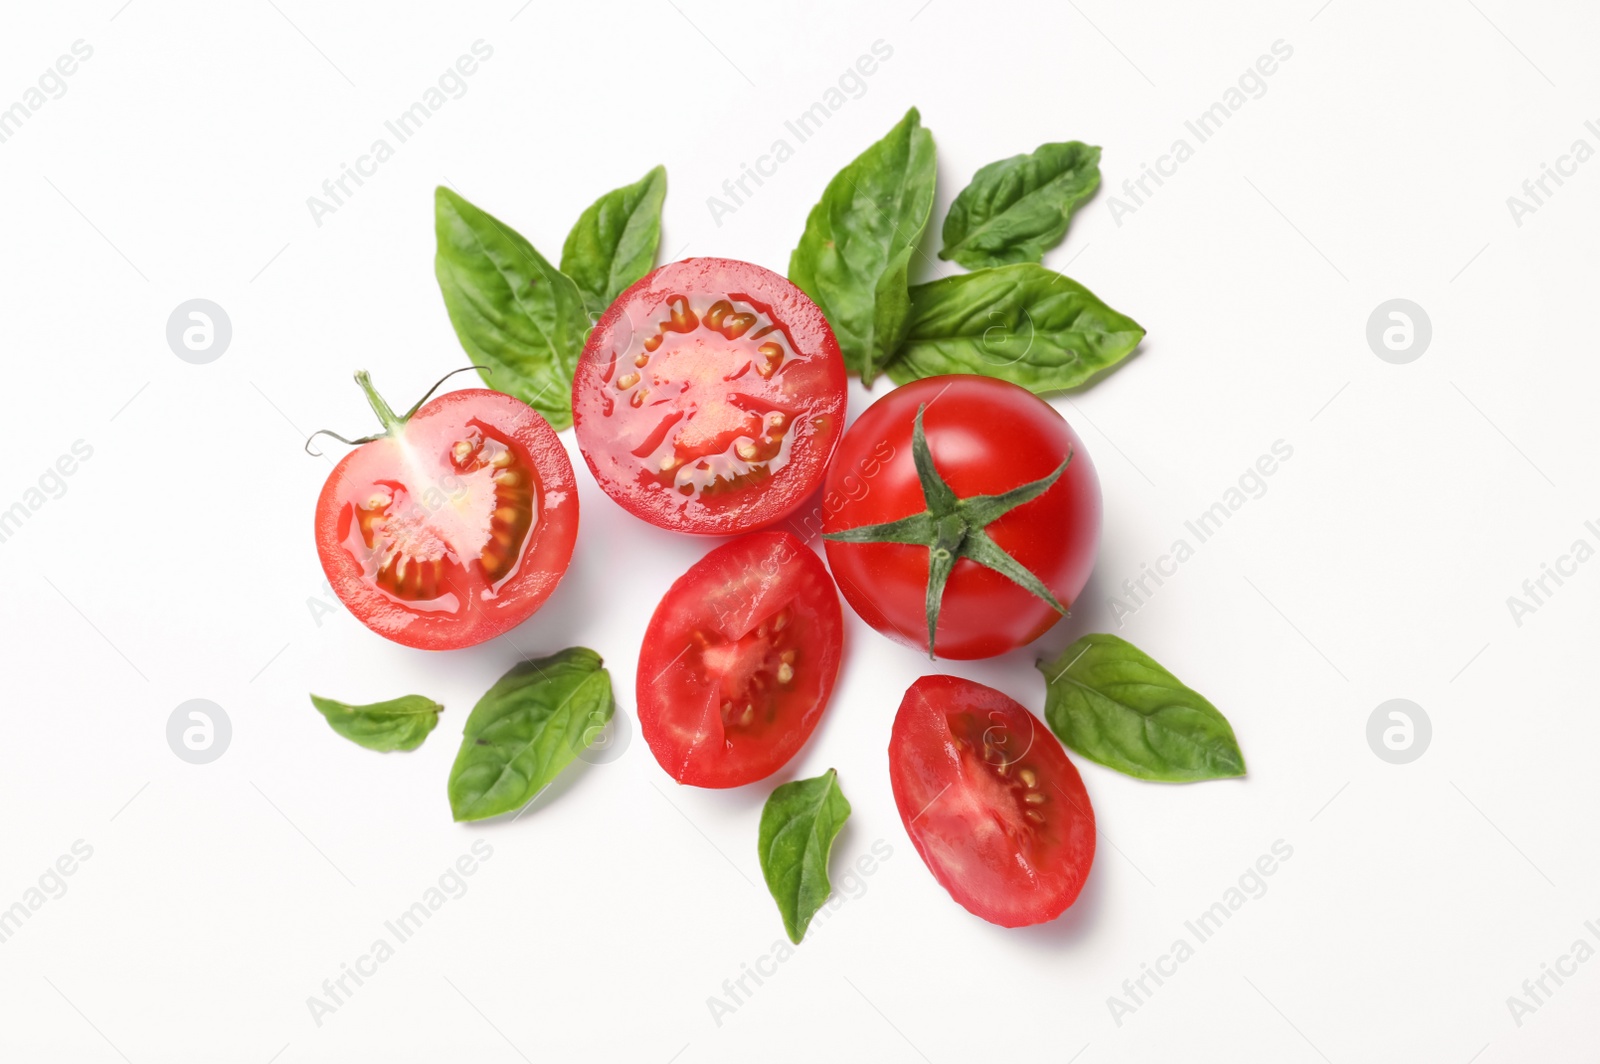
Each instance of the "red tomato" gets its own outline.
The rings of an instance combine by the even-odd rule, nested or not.
[[[1006,928],[1041,923],[1058,917],[1077,897],[1089,873],[1095,852],[1096,832],[1093,811],[1079,774],[1050,730],[1023,706],[993,688],[953,676],[934,675],[921,678],[907,690],[894,722],[889,749],[891,785],[900,816],[913,845],[938,882],[969,912]]]
[[[638,662],[637,708],[641,732],[661,766],[680,783],[719,788],[743,785],[768,776],[788,762],[810,736],[825,709],[841,661],[842,621],[837,595],[821,559],[798,538],[784,531],[749,534],[713,550],[674,583],[651,618]]]
[[[375,632],[406,646],[437,650],[474,646],[508,630],[532,615],[556,586],[569,564],[578,524],[578,501],[571,464],[552,427],[520,400],[491,390],[471,389],[442,394],[405,418],[396,417],[361,374],[357,375],[387,432],[345,455],[327,479],[317,504],[315,530],[320,559],[331,586],[350,612]]]
[[[995,544],[1067,606],[1081,593],[1093,568],[1100,532],[1102,499],[1094,466],[1079,437],[1053,407],[1018,385],[979,375],[949,375],[923,379],[895,389],[874,404],[852,425],[830,470],[823,497],[824,529],[829,534],[890,522],[930,510],[913,458],[913,425],[919,409],[925,406],[924,429],[935,469],[958,499],[1001,494],[1050,475],[1071,454],[1058,480],[1036,498],[1013,508],[983,529]],[[1005,652],[1037,639],[1062,616],[1052,605],[996,570],[958,554],[942,594],[934,648],[930,648],[926,607],[930,571],[928,546],[901,542],[843,542],[827,541],[828,563],[846,600],[868,624],[892,638],[952,659],[984,658]]]
[[[817,306],[786,278],[746,262],[701,257],[667,264],[633,284],[609,307],[589,336],[574,377],[573,404],[577,440],[601,488],[631,513],[661,527],[682,532],[730,535],[768,524],[787,516],[817,487],[842,432],[847,376],[834,334]]]

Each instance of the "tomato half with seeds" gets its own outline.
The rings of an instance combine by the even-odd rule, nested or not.
[[[339,462],[324,484],[316,509],[315,534],[321,563],[335,593],[355,617],[380,635],[407,646],[433,650],[455,649],[485,642],[524,621],[543,604],[569,566],[578,524],[578,502],[572,466],[555,432],[544,418],[516,398],[484,388],[450,392],[397,416],[361,372],[355,375],[385,431],[365,439]]]
[[[937,675],[920,678],[907,691],[894,722],[889,749],[891,785],[900,816],[913,845],[937,881],[967,910],[992,923],[1012,928],[1057,918],[1078,897],[1094,859],[1096,835],[1094,815],[1081,777],[1052,732],[1028,710],[998,690],[954,676]]]
[[[1056,623],[1086,586],[1094,564],[1101,529],[1101,494],[1094,466],[1078,435],[1052,406],[1019,385],[973,374],[925,377],[890,392],[867,409],[851,427],[828,474],[822,505],[828,563],[846,600],[866,622],[885,635],[943,658],[970,659],[994,656],[1033,641]]]
[[[807,741],[825,710],[839,669],[842,647],[842,618],[836,590],[818,555],[798,538],[786,532],[761,532],[744,536],[711,551],[673,584],[651,618],[638,662],[637,705],[640,730],[663,769],[681,783],[713,788],[736,787],[764,778],[782,767]]]
[[[574,428],[585,459],[605,492],[635,515],[667,530],[729,536],[775,522],[790,514],[818,486],[842,432],[846,401],[846,372],[835,336],[819,308],[786,278],[750,263],[718,258],[692,258],[664,265],[622,292],[592,330],[576,369],[573,387]]]

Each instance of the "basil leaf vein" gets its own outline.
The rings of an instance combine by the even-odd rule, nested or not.
[[[904,344],[885,372],[897,383],[950,373],[975,373],[1012,381],[1039,394],[1076,387],[1121,361],[1139,345],[1146,332],[1136,321],[1113,309],[1076,281],[1036,264],[1018,264],[951,276],[909,288],[911,312]]]
[[[800,943],[816,911],[823,905],[831,891],[827,865],[833,843],[852,810],[837,784],[837,771],[831,769],[817,778],[793,781],[775,789],[763,807],[759,831],[759,855],[763,876],[780,911],[788,937],[795,944]]]
[[[516,397],[538,411],[558,430],[571,426],[571,381],[590,324],[578,286],[549,263],[522,235],[445,187],[436,189],[436,275],[453,326],[462,345],[474,362],[490,367],[483,377],[490,387]]]
[[[336,733],[365,748],[377,751],[408,751],[419,747],[436,725],[442,705],[421,695],[411,695],[371,704],[356,705],[311,694],[309,699]]]
[[[591,320],[599,317],[620,293],[653,269],[661,234],[661,213],[666,190],[666,169],[658,165],[637,182],[605,193],[581,214],[563,245],[560,268],[578,287]]]
[[[1245,775],[1246,765],[1230,723],[1213,705],[1133,645],[1111,634],[1090,634],[1067,647],[1054,661],[1037,663],[1046,680],[1045,719],[1054,733],[1071,749],[1092,760],[1137,778],[1166,782],[1188,782]]]
[[[475,705],[466,724],[462,742],[450,774],[448,792],[455,821],[482,819],[520,808],[533,799],[588,745],[614,713],[611,681],[598,653],[576,646],[544,658],[521,662],[508,671]]]
[[[1058,244],[1065,236],[1073,213],[1100,185],[1100,148],[1075,141],[1043,144],[1031,154],[1021,154],[983,166],[954,200],[943,224],[941,259],[953,260],[970,269],[1041,261],[1044,251]]]
[[[933,202],[936,179],[935,147],[932,134],[920,124],[920,114],[913,107],[885,137],[875,143],[833,177],[810,213],[799,244],[790,257],[789,278],[821,308],[835,332],[847,365],[869,385],[883,366],[892,360],[904,334],[910,311],[907,279],[911,257],[926,227]]]

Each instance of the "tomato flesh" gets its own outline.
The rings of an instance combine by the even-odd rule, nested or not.
[[[517,399],[485,389],[468,389],[436,398],[393,432],[346,454],[325,483],[316,511],[316,537],[321,560],[333,590],[356,617],[374,631],[406,646],[448,650],[483,642],[522,622],[542,604],[567,568],[575,538],[578,506],[572,467],[556,435],[544,419]]]
[[[1013,927],[1044,922],[1059,916],[1078,897],[1093,861],[1096,821],[1080,776],[1053,733],[1032,713],[999,691],[965,679],[939,675],[920,678],[908,690],[897,712],[889,746],[891,784],[900,816],[913,845],[938,882],[969,912],[1001,926]]]
[[[828,532],[893,521],[928,508],[912,456],[913,424],[918,408],[925,406],[924,429],[936,468],[958,497],[1002,493],[1050,474],[1070,452],[1073,457],[1057,482],[1042,495],[1004,515],[985,529],[994,541],[1070,607],[1085,586],[1094,566],[1101,526],[1101,494],[1094,465],[1077,434],[1050,405],[1020,386],[979,375],[948,375],[923,379],[892,390],[853,423],[829,472],[823,497],[824,529]],[[939,658],[970,659],[997,655],[1034,641],[1061,618],[1054,608],[1000,573],[965,558],[958,559],[944,589],[935,645]],[[869,625],[893,639],[927,652],[926,592],[928,577],[928,549],[899,543],[826,543],[828,562],[846,600]]]
[[[837,595],[819,557],[798,538],[786,532],[753,533],[713,550],[674,583],[652,616],[638,662],[637,701],[641,732],[664,770],[680,782],[705,787],[733,787],[764,778],[784,765],[806,742],[826,707],[841,660],[842,620]]]
[[[845,371],[834,335],[818,308],[785,278],[750,263],[701,257],[664,265],[625,291],[601,318],[587,341],[573,381],[575,431],[586,460],[605,492],[638,517],[672,530],[723,535],[745,531],[784,518],[817,487],[841,433],[845,404]]]

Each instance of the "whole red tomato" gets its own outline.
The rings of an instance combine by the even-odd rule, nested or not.
[[[845,599],[868,624],[890,637],[944,658],[968,659],[994,656],[1033,641],[1053,625],[1081,592],[1092,571],[1100,534],[1101,496],[1095,469],[1079,437],[1053,407],[1020,386],[981,375],[950,375],[925,378],[896,389],[873,404],[848,430],[827,479],[823,499],[827,558]]]
[[[408,646],[439,651],[484,642],[522,622],[539,608],[565,573],[573,550],[579,517],[573,470],[562,445],[546,420],[521,401],[493,390],[473,389],[450,392],[397,416],[361,372],[355,375],[385,430],[346,455],[327,478],[316,507],[315,532],[320,561],[335,593],[355,617],[380,635]]]
[[[586,461],[604,491],[636,516],[666,529],[728,536],[782,520],[817,488],[842,433],[846,390],[845,369],[833,331],[816,305],[786,278],[751,263],[715,258],[693,258],[663,265],[623,292],[599,320],[586,343],[574,376],[572,401],[576,435]]]

